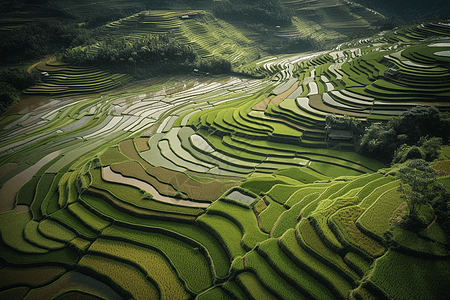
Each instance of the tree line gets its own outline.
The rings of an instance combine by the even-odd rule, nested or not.
[[[397,225],[416,232],[423,230],[430,225],[430,221],[426,214],[421,211],[425,208],[430,207],[434,213],[436,221],[450,239],[450,195],[443,184],[437,181],[437,172],[431,168],[428,162],[422,159],[415,159],[410,161],[404,166],[399,169],[396,177],[402,181],[398,190],[402,193],[401,198],[404,199],[407,206],[407,213],[401,216],[402,220]]]
[[[261,1],[251,0],[242,1],[236,0],[217,1],[213,6],[213,11],[214,15],[225,20],[244,21],[250,24],[261,24],[274,26],[289,25],[292,23],[291,19],[293,15],[292,11],[288,9],[282,4],[280,0],[265,0]]]
[[[374,123],[370,126],[366,128],[365,132],[361,139],[359,153],[382,161],[386,163],[402,163],[409,159],[423,159],[429,161],[436,159],[441,145],[448,143],[450,138],[450,113],[446,112],[440,112],[436,107],[430,106],[416,106],[397,117],[391,118],[388,122],[382,123]]]
[[[20,100],[20,91],[29,87],[36,84],[40,79],[40,75],[37,73],[29,73],[23,70],[17,69],[5,69],[0,72],[0,115],[4,113],[7,109],[16,103]]]
[[[113,72],[127,73],[132,75],[138,79],[148,78],[156,75],[190,71],[197,67],[206,72],[223,73],[231,71],[231,63],[223,59],[219,58],[200,59],[192,47],[178,43],[175,37],[171,32],[166,34],[150,35],[137,39],[131,39],[123,37],[111,36],[106,36],[102,40],[96,41],[89,46],[80,46],[66,49],[62,57],[63,61],[70,63],[72,65],[95,65]]]

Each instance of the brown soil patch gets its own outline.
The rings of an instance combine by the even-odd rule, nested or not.
[[[76,290],[85,292],[89,294],[95,295],[100,297],[103,299],[123,299],[109,287],[102,283],[86,275],[76,272],[69,272],[60,279],[52,284],[40,289],[35,289],[28,295],[27,299],[34,299],[38,300],[43,299],[53,299],[59,295],[67,291]],[[91,298],[80,298],[83,299],[93,299]],[[67,299],[65,298],[59,298],[62,299]]]
[[[107,202],[116,209],[127,214],[140,218],[152,219],[167,220],[173,220],[177,222],[186,222],[190,223],[195,221],[196,216],[190,215],[185,215],[174,213],[164,212],[160,212],[137,207],[133,205],[128,204],[121,201],[116,198],[107,191],[97,188],[90,186],[85,193],[92,196],[99,198]]]
[[[110,167],[114,172],[119,173],[126,177],[130,177],[138,179],[148,183],[153,186],[160,194],[173,197],[176,195],[177,191],[170,185],[163,183],[159,181],[152,175],[147,173],[138,162],[133,161],[124,162],[119,164],[115,164]]]
[[[275,96],[273,95],[265,99],[260,102],[252,107],[253,110],[261,111],[265,111],[266,110],[269,103]]]
[[[202,183],[194,180],[185,174],[160,167],[155,167],[140,157],[134,146],[133,140],[130,139],[120,143],[120,148],[121,152],[142,165],[147,172],[155,176],[161,182],[172,185],[177,189],[187,194],[192,199],[204,201],[213,201],[220,197],[223,193],[232,187],[237,186],[238,182],[224,182],[216,181],[208,183]]]
[[[255,213],[258,217],[260,213],[265,210],[268,206],[262,198],[253,208],[254,213]]]
[[[109,165],[122,162],[127,161],[130,159],[119,151],[118,147],[110,147],[100,156],[100,160],[103,166],[104,165]]]
[[[55,57],[51,57],[42,61],[36,65],[36,69],[42,72],[46,72],[59,71],[67,69],[68,67],[64,65],[51,65],[51,62],[57,61]]]
[[[276,104],[280,102],[286,98],[291,94],[298,88],[299,82],[297,81],[289,90],[273,98],[271,102],[272,104]]]
[[[109,167],[103,167],[103,177],[105,181],[116,183],[123,184],[131,186],[138,188],[143,191],[150,193],[153,197],[152,199],[162,202],[180,206],[189,207],[194,207],[207,208],[209,205],[209,203],[205,203],[195,202],[188,200],[178,199],[172,196],[167,196],[163,195],[152,185],[145,181],[138,178],[130,177],[126,177],[119,173],[115,172]]]
[[[318,94],[319,95],[315,95],[309,96],[309,104],[311,107],[324,112],[333,113],[344,115],[347,115],[359,118],[366,118],[370,115],[366,114],[358,113],[350,111],[344,110],[340,110],[333,107],[329,106],[322,102],[322,95]]]
[[[78,291],[69,291],[53,299],[55,300],[100,300],[102,299],[98,297],[91,294],[88,294],[84,292]]]
[[[146,131],[141,134],[141,138],[147,138],[147,140],[156,132],[159,127],[162,123],[163,122],[158,122],[149,127]]]
[[[14,288],[0,292],[0,299],[17,300],[21,300],[25,298],[30,289],[26,287],[16,287],[18,288]]]
[[[145,151],[150,149],[150,147],[148,145],[148,138],[137,138],[134,140],[138,151],[139,152]]]
[[[7,163],[1,167],[0,168],[0,177],[1,177],[9,172],[19,166],[19,164],[15,163]]]
[[[11,114],[23,114],[34,111],[35,110],[41,106],[47,104],[51,101],[51,98],[47,96],[25,96],[21,98],[22,99],[18,103],[6,112],[5,111],[4,115]]]
[[[403,215],[407,214],[407,209],[408,211],[407,204],[404,202],[398,206],[394,212],[393,216],[391,220],[391,221],[393,225],[397,225],[403,222],[404,220],[402,216],[405,216]]]
[[[15,208],[16,213],[20,213],[25,212],[30,210],[30,207],[26,205],[17,205]]]
[[[430,167],[433,169],[437,172],[439,176],[445,176],[449,174],[450,174],[450,160],[442,160],[444,161],[439,161],[437,162],[433,165]]]
[[[7,267],[2,269],[0,273],[0,288],[2,289],[7,287],[20,286],[31,286],[35,287],[47,284],[49,283],[66,272],[65,268],[59,267],[48,267],[26,268],[15,268]]]
[[[162,78],[156,78],[151,80],[143,82],[133,84],[115,89],[109,94],[112,95],[116,95],[126,91],[138,88],[143,88],[148,87],[153,85],[158,84],[164,81],[166,79]],[[151,94],[146,94],[149,95]]]

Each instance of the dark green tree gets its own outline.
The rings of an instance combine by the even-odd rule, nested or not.
[[[16,103],[20,100],[20,95],[19,91],[12,86],[3,82],[0,82],[0,115],[4,113],[7,109]]]
[[[420,214],[420,209],[423,205],[432,204],[437,199],[444,197],[446,193],[446,189],[442,184],[437,182],[437,172],[430,167],[428,162],[422,159],[417,159],[415,160],[411,160],[406,166],[399,169],[398,172],[397,178],[402,181],[398,190],[402,193],[401,198],[405,200],[408,208],[408,214],[405,220],[404,225],[410,229],[415,230],[421,230],[427,225]]]
[[[395,163],[401,162],[411,158],[423,158],[429,161],[436,159],[441,145],[448,142],[450,138],[450,117],[445,113],[441,113],[437,108],[430,106],[417,106],[407,111],[400,116],[393,118],[385,123],[375,123],[367,128],[361,140],[359,152],[364,155],[378,159],[386,163],[392,162]],[[421,148],[418,151],[417,147]],[[416,148],[411,146],[417,146]]]

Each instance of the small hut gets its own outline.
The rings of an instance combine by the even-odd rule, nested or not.
[[[384,75],[387,77],[394,78],[398,77],[400,73],[398,72],[400,71],[396,70],[390,68],[386,70],[385,69]]]
[[[334,129],[330,129],[329,134],[328,132],[327,139],[330,141],[352,141],[353,139],[353,131],[349,130]]]

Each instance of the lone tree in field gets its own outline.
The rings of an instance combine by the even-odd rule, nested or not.
[[[440,198],[446,194],[446,188],[441,184],[436,182],[437,178],[437,172],[431,168],[426,160],[420,159],[410,161],[405,167],[399,169],[397,177],[402,180],[399,190],[402,194],[401,198],[404,199],[409,210],[408,216],[406,220],[406,225],[412,229],[421,229],[425,225],[419,213],[421,206],[424,205],[433,203],[435,199]]]

